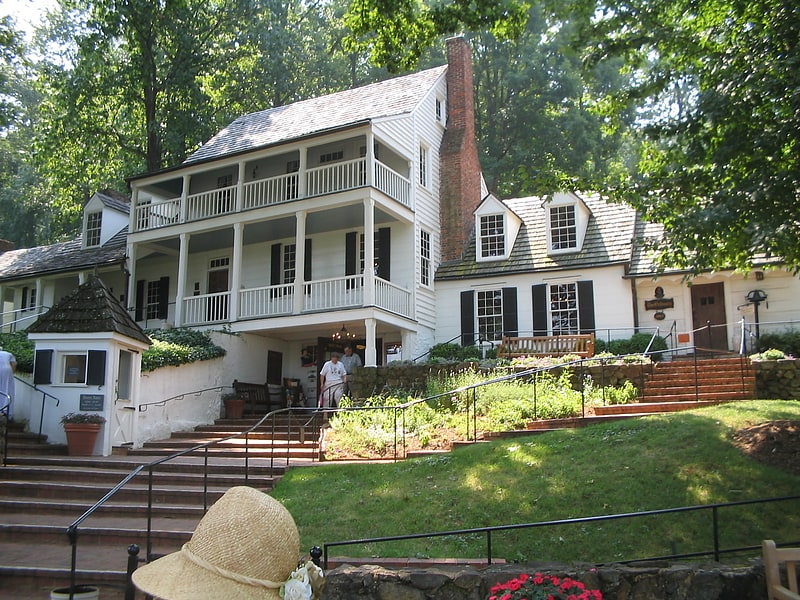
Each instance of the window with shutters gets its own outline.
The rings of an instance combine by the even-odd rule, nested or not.
[[[145,311],[146,319],[155,319],[159,318],[159,312],[161,293],[161,282],[158,280],[147,282],[147,292]]]
[[[503,311],[502,290],[498,290],[478,291],[476,295],[477,305],[477,317],[478,333],[480,338],[490,341],[498,341],[502,339],[503,331]]]
[[[560,283],[558,284],[551,284],[549,288],[549,296],[551,329],[552,335],[571,334],[575,334],[580,333],[579,320],[579,312],[577,286],[575,283]]]
[[[62,382],[66,384],[84,384],[86,381],[87,353],[66,353],[62,355]]]
[[[283,249],[283,283],[287,284],[295,282],[296,272],[296,244],[286,244]]]

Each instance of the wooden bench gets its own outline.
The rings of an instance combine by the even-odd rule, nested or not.
[[[585,358],[594,356],[595,334],[567,334],[554,336],[515,337],[503,336],[496,356],[504,358],[513,358],[527,356],[552,356],[575,355]]]
[[[768,600],[800,600],[800,594],[798,590],[797,565],[800,561],[800,548],[777,548],[773,540],[763,540],[762,545],[762,552],[765,570]],[[785,586],[781,579],[781,563],[785,564],[785,568],[787,580]]]
[[[267,384],[259,384],[243,382],[234,379],[233,387],[236,392],[242,394],[245,398],[245,413],[252,415],[262,416],[273,410],[284,407],[282,388],[280,385],[275,386],[271,386]]]

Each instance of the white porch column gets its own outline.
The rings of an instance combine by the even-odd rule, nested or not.
[[[367,318],[365,321],[366,336],[365,359],[365,366],[369,367],[373,367],[377,366],[377,358],[376,337],[377,321],[373,318]]]
[[[230,322],[234,322],[238,320],[240,301],[241,276],[243,257],[243,231],[244,227],[241,222],[235,222],[234,228],[233,253],[231,283],[231,290],[230,309],[229,316]]]
[[[366,135],[366,185],[369,187],[373,186],[375,167],[375,159],[374,144],[375,144],[373,131],[369,130]]]
[[[178,272],[178,278],[176,290],[175,321],[175,326],[178,327],[182,326],[183,299],[185,295],[186,277],[188,257],[188,247],[190,238],[189,234],[183,233],[180,236],[180,240]]]
[[[138,187],[132,186],[131,203],[131,208],[129,216],[129,221],[128,232],[134,232],[140,230],[137,222],[138,212],[137,208],[139,203],[139,191]]]
[[[136,277],[137,255],[137,247],[128,243],[127,250],[127,269],[128,273],[126,281],[127,285],[125,303],[126,310],[130,313],[135,310],[135,293]],[[130,315],[133,317],[136,315],[132,314]]]
[[[307,148],[303,147],[299,151],[298,187],[298,198],[305,198],[307,195]]]
[[[374,267],[375,263],[374,238],[375,231],[374,214],[374,199],[370,197],[364,199],[364,271],[363,275],[364,279],[364,306],[374,306],[375,302],[375,271]]]
[[[416,336],[416,333],[410,330],[403,329],[401,333],[402,352],[401,357],[402,360],[410,360],[414,357],[415,349],[414,344]]]
[[[184,173],[183,177],[181,197],[180,208],[180,222],[182,223],[186,222],[187,216],[188,205],[187,198],[189,194],[190,180],[190,175]]]
[[[302,210],[295,213],[296,219],[296,228],[295,241],[296,245],[295,260],[295,276],[293,292],[293,314],[298,314],[302,312],[304,300],[305,296],[303,292],[305,281],[305,245],[306,229],[307,211]],[[301,157],[304,152],[301,151]]]
[[[238,161],[238,174],[235,204],[235,212],[241,212],[244,199],[244,186],[246,175],[246,170],[245,172],[246,165],[245,161]]]

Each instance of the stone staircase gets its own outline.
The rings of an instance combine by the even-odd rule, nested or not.
[[[72,550],[66,531],[69,525],[137,467],[195,445],[237,433],[254,424],[255,420],[221,421],[194,431],[174,434],[170,439],[146,444],[144,449],[123,451],[110,457],[69,457],[64,446],[47,444],[45,439],[13,429],[9,432],[9,447],[6,466],[0,468],[0,600],[15,598],[48,598],[50,590],[68,585]],[[153,468],[152,485],[151,551],[155,554],[172,553],[188,540],[206,508],[233,485],[249,485],[268,492],[292,461],[312,461],[318,453],[316,431],[310,427],[301,430],[295,417],[290,435],[288,418],[258,429],[247,439],[247,470],[245,474],[244,441],[232,439],[207,453],[195,452]],[[122,600],[129,544],[139,544],[142,560],[146,554],[149,471],[145,468],[79,527],[77,553],[77,584],[92,584],[101,588],[100,598]],[[204,462],[208,462],[207,478],[204,474]]]

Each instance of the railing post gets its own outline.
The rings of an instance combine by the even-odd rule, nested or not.
[[[713,532],[714,558],[715,562],[719,562],[720,558],[719,539],[718,509],[718,508],[715,504],[712,508]]]
[[[486,529],[487,539],[487,564],[492,564],[492,538],[491,533],[492,533],[491,529]]]
[[[132,581],[133,572],[138,568],[138,556],[140,549],[137,544],[131,544],[127,550],[128,554],[125,593],[124,600],[135,600],[135,588]]]

